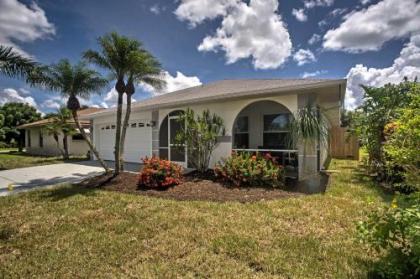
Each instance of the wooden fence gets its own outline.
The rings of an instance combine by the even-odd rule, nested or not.
[[[358,140],[356,136],[349,133],[346,128],[338,127],[333,127],[330,131],[330,149],[332,158],[346,159],[350,159],[359,160],[359,144]]]

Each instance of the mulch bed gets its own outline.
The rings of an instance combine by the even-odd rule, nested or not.
[[[256,187],[242,188],[228,186],[212,180],[204,179],[193,174],[186,176],[183,183],[166,189],[151,189],[137,186],[138,177],[136,174],[125,172],[116,177],[112,177],[112,175],[103,175],[90,178],[78,184],[90,188],[100,188],[105,190],[156,197],[170,199],[185,201],[198,200],[222,202],[230,201],[247,202],[253,202],[263,200],[269,200],[292,197],[303,195],[300,193],[292,192],[276,189]]]

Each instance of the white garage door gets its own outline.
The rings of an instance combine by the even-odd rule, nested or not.
[[[125,140],[124,160],[127,162],[140,162],[140,159],[147,156],[150,157],[152,153],[152,127],[149,126],[150,120],[132,120],[127,129],[126,142]],[[103,158],[106,160],[114,160],[114,153],[115,131],[116,128],[114,124],[101,124],[99,127],[99,137],[97,141],[98,145],[98,150]]]

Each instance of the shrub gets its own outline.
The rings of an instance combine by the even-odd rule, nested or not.
[[[216,165],[214,170],[217,177],[228,183],[230,183],[236,186],[264,186],[279,187],[284,184],[284,168],[280,165],[267,153],[264,157],[258,153],[255,156],[247,152],[242,153],[232,153],[232,156],[220,162]]]
[[[138,184],[142,186],[153,188],[164,188],[180,184],[182,180],[182,167],[178,165],[167,160],[163,160],[157,157],[153,157],[149,158],[147,157],[142,160],[144,165],[139,175],[139,179]]]
[[[375,263],[373,273],[381,278],[419,278],[420,272],[420,193],[415,193],[408,196],[400,196],[398,201],[394,200],[390,208],[376,211],[369,216],[368,220],[359,224],[358,229],[360,239],[370,247],[385,256]]]

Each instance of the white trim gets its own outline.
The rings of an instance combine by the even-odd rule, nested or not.
[[[293,153],[298,152],[298,150],[294,150],[278,149],[231,149],[234,151],[244,151],[253,152],[257,152],[261,151],[262,152],[278,152],[289,153]]]

